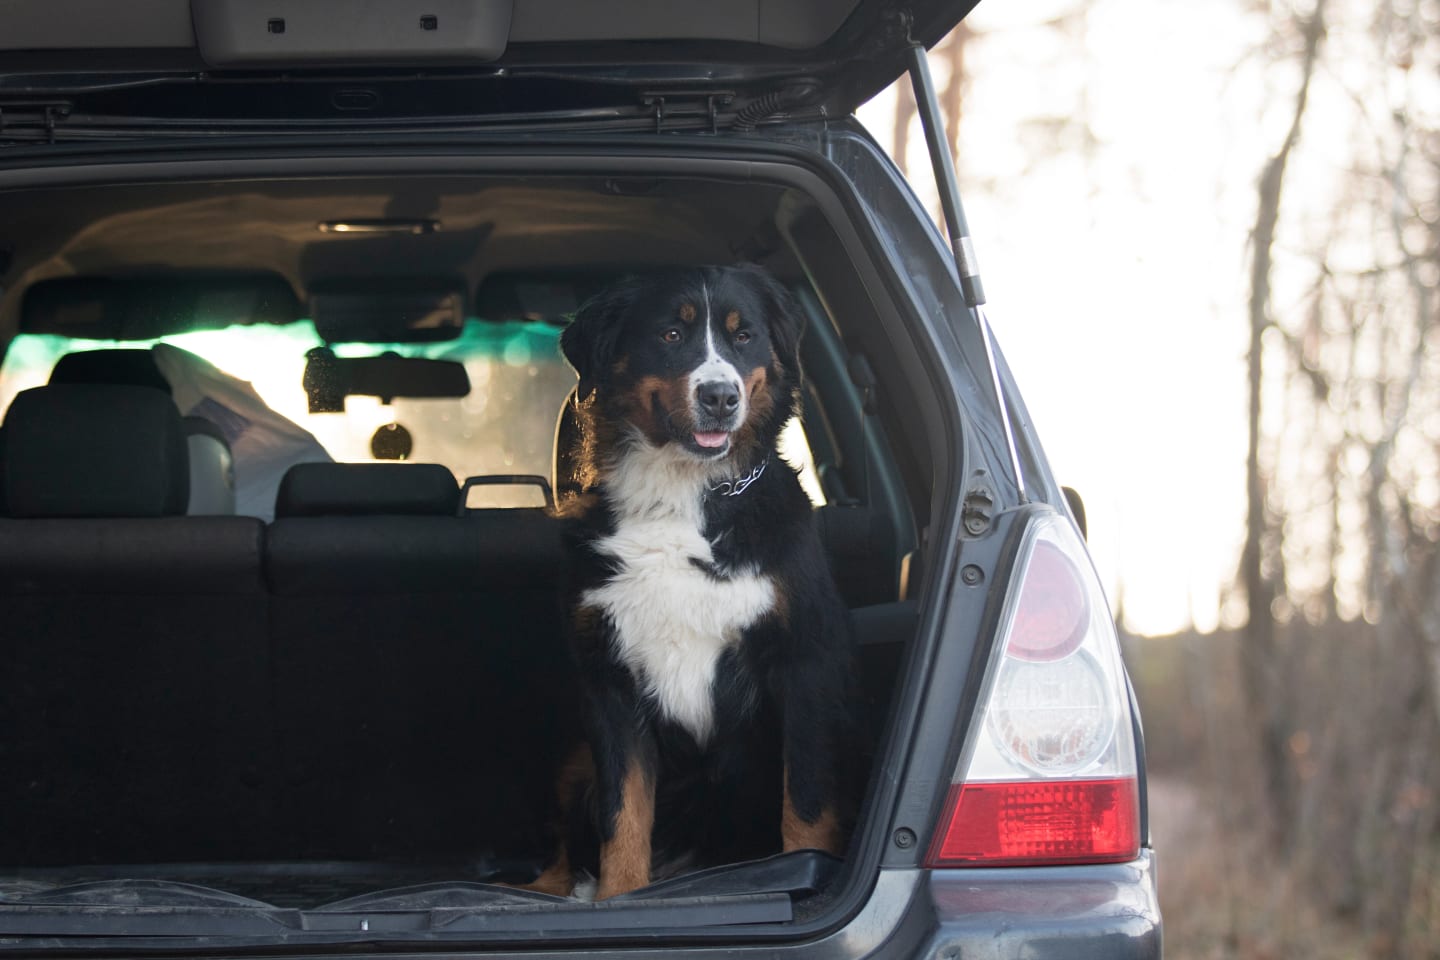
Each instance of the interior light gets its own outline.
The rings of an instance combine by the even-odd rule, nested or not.
[[[403,219],[383,218],[322,221],[317,224],[317,229],[323,233],[354,234],[382,234],[423,235],[437,232],[440,228],[440,221],[431,219]]]

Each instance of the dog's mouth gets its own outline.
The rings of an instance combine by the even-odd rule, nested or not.
[[[698,431],[692,431],[687,444],[693,451],[707,457],[716,457],[724,455],[729,450],[731,433],[724,431]]]
[[[723,448],[729,441],[729,433],[724,431],[717,431],[705,432],[697,431],[692,434],[695,441],[701,448],[712,449]]]
[[[724,455],[731,449],[734,435],[743,425],[743,407],[723,415],[716,415],[712,412],[692,408],[689,412],[688,422],[682,428],[681,436],[693,451],[707,457]]]

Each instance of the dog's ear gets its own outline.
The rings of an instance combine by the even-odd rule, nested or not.
[[[598,382],[613,361],[621,329],[621,318],[633,299],[635,284],[628,278],[607,288],[587,301],[562,333],[560,343],[563,354],[578,375],[577,400],[586,401],[594,391]]]
[[[788,289],[783,285],[766,269],[756,264],[742,264],[737,269],[750,278],[763,298],[770,327],[770,334],[779,362],[798,383],[800,377],[799,346],[804,326],[804,317],[798,303]]]

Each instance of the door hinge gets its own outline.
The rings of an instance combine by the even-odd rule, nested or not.
[[[972,477],[962,502],[961,520],[965,536],[978,537],[984,535],[989,529],[995,508],[996,496],[987,473],[984,469],[977,469]]]
[[[713,133],[717,133],[720,125],[720,110],[734,102],[735,94],[730,91],[706,92],[667,91],[643,93],[641,99],[642,104],[650,109],[654,122],[654,129],[657,134],[668,128],[695,129],[698,120]]]

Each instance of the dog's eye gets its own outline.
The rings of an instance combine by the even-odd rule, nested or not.
[[[678,328],[671,327],[666,329],[661,335],[662,340],[667,343],[678,343],[682,338],[682,334]]]
[[[734,336],[734,342],[741,345],[749,343],[752,338],[751,332],[744,330],[740,330]]]

